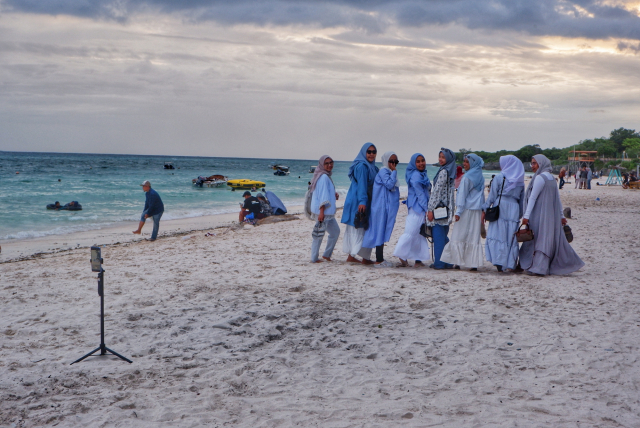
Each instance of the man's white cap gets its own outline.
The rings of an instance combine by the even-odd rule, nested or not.
[[[139,186],[147,186],[151,187],[151,183],[147,180],[146,180]]]

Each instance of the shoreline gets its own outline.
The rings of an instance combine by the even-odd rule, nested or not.
[[[143,241],[150,236],[153,226],[152,221],[143,228],[141,235],[135,235],[131,232],[139,225],[137,221],[122,222],[98,229],[32,238],[0,241],[1,250],[0,257],[0,264],[27,260],[42,254],[52,254],[82,248],[87,248],[93,245],[106,246],[134,243]],[[161,221],[158,240],[193,233],[228,227],[238,223],[238,212],[234,212]],[[303,205],[295,205],[288,208],[288,214],[298,215],[302,213]]]

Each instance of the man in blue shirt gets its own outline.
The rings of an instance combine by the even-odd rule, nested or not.
[[[143,190],[146,194],[146,199],[144,209],[140,221],[138,229],[132,233],[136,234],[140,234],[147,218],[153,218],[154,224],[151,237],[148,241],[155,241],[157,237],[160,219],[164,210],[164,205],[159,195],[155,190],[151,189],[151,185],[149,181],[145,180],[141,185]]]

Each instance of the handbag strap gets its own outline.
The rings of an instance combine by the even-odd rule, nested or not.
[[[496,206],[499,206],[501,201],[501,197],[503,192],[504,186],[506,179],[507,178],[503,177],[503,181],[499,197],[498,205]]]

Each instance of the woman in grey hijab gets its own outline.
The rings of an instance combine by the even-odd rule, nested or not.
[[[534,234],[534,239],[523,243],[519,253],[521,267],[530,274],[540,275],[559,274],[569,274],[583,267],[584,263],[575,252],[567,240],[563,228],[567,221],[564,217],[558,189],[554,178],[551,174],[552,168],[550,160],[543,155],[535,155],[530,163],[535,174],[525,193],[525,202],[523,219],[522,223],[529,226]]]
[[[453,220],[454,215],[455,197],[455,188],[454,181],[456,177],[456,158],[454,153],[450,149],[442,148],[439,154],[439,160],[440,168],[434,178],[432,186],[431,194],[429,199],[426,224],[432,227],[432,231],[434,254],[434,263],[429,266],[434,269],[452,269],[454,265],[447,263],[443,263],[440,259],[445,246],[449,241],[448,235],[449,227]]]

